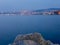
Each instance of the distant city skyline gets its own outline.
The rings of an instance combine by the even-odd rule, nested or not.
[[[0,0],[0,11],[10,11],[15,10],[13,11],[25,10],[25,9],[29,10],[40,9],[53,8],[60,8],[60,0]]]

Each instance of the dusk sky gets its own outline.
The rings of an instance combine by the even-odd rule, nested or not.
[[[15,10],[15,11],[27,9],[28,10],[34,10],[39,9],[52,8],[60,8],[60,0],[0,0],[0,11],[10,11]]]

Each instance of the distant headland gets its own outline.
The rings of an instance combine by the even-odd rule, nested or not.
[[[0,15],[4,14],[13,15],[17,14],[20,15],[60,15],[60,8],[51,8],[47,9],[40,9],[31,11],[27,10],[20,11],[16,12],[17,11],[7,12],[0,12]]]

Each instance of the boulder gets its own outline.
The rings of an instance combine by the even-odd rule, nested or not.
[[[31,34],[19,35],[17,36],[12,44],[8,44],[11,45],[60,45],[58,44],[54,44],[50,41],[49,40],[45,40],[40,33],[31,33]]]

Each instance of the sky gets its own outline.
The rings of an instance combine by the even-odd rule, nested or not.
[[[35,10],[39,9],[52,8],[60,8],[60,0],[0,0],[0,11],[11,11],[15,10],[13,11],[26,10],[26,9],[29,10]]]

